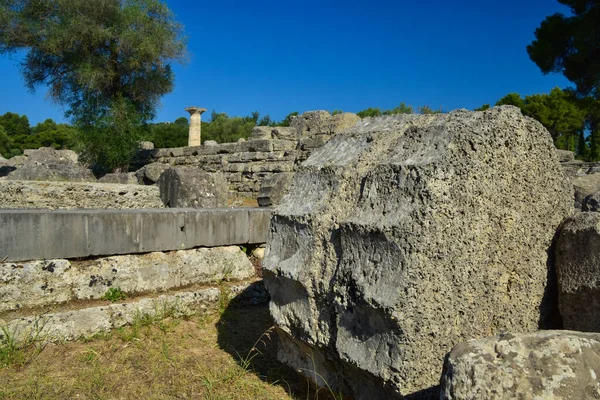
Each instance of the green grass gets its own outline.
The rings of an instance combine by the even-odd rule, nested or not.
[[[233,305],[227,293],[214,308],[201,310],[193,316],[182,312],[176,303],[157,303],[153,313],[137,315],[132,324],[118,330],[75,342],[53,343],[43,345],[40,337],[29,342],[23,348],[6,334],[6,361],[0,368],[0,399],[228,399],[272,399],[283,400],[342,399],[325,388],[317,389],[305,378],[276,360],[277,338],[273,331],[273,323],[266,305],[256,306]]]

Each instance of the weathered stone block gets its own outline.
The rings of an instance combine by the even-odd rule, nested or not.
[[[257,199],[260,207],[272,207],[279,204],[290,185],[293,178],[293,173],[288,172],[286,173],[276,173],[261,183]]]
[[[558,281],[559,306],[565,329],[600,332],[600,213],[592,212],[580,212],[567,219],[561,229],[557,240],[556,251],[556,269]]]
[[[135,172],[135,176],[140,184],[150,185],[154,184],[159,181],[160,176],[163,172],[171,167],[170,165],[156,162],[146,165]]]
[[[298,137],[298,132],[296,128],[292,127],[275,127],[272,131],[272,135],[274,139],[289,141],[297,141]]]
[[[272,139],[272,134],[273,128],[268,126],[257,126],[252,129],[252,132],[250,140],[259,140]]]
[[[126,184],[129,185],[138,185],[138,180],[135,173],[108,173],[100,178],[97,182],[106,183]]]
[[[264,280],[272,298],[270,310],[282,338],[279,358],[299,370],[317,371],[325,381],[350,393],[358,399],[386,399],[420,392],[438,384],[443,357],[457,342],[494,335],[507,330],[522,332],[552,326],[557,307],[547,295],[548,253],[557,227],[572,210],[572,191],[560,168],[550,134],[537,121],[523,116],[517,107],[503,106],[483,112],[458,111],[437,115],[408,115],[366,119],[316,150],[300,167],[283,202],[274,211],[264,264]]]
[[[237,152],[273,152],[273,146],[271,140],[252,140],[250,141],[237,143],[238,147],[237,148]]]
[[[201,248],[168,252],[155,252],[137,255],[127,255],[103,257],[82,261],[60,259],[17,263],[0,263],[0,312],[27,307],[44,306],[76,300],[100,299],[110,287],[118,287],[129,295],[143,293],[164,291],[194,284],[202,284],[218,282],[222,280],[240,280],[252,277],[255,271],[246,254],[236,245],[227,247]]]
[[[274,140],[272,141],[273,147],[273,151],[284,151],[295,150],[297,147],[297,141],[285,140]]]
[[[196,168],[189,168],[181,167],[179,168],[171,168],[162,173],[158,181],[158,185],[160,189],[160,196],[165,206],[172,207],[213,208],[226,206],[228,188],[227,183],[224,177],[221,173],[210,173],[204,172]]]
[[[600,334],[593,334],[569,331],[540,331],[540,332],[516,335],[508,333],[498,336],[459,344],[450,352],[445,362],[441,383],[441,400],[505,399],[551,399],[556,400],[600,398]]]
[[[0,181],[0,208],[8,209],[25,208],[54,209],[121,209],[144,208],[163,208],[158,188],[149,186],[106,183],[64,182],[22,181],[7,181]]]
[[[78,157],[73,151],[67,150],[56,150],[52,148],[39,148],[41,149],[27,151],[27,157],[23,165],[8,175],[7,180],[28,180],[51,181],[95,182],[96,179],[91,170],[78,163]]]

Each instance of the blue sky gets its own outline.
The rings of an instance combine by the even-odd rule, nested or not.
[[[368,107],[392,108],[402,102],[415,106],[428,105],[437,109],[475,108],[485,103],[493,103],[509,92],[528,94],[548,92],[555,86],[566,87],[570,83],[557,74],[544,76],[529,58],[524,47],[534,39],[534,30],[546,16],[556,12],[568,13],[567,9],[555,0],[507,0],[502,2],[446,0],[297,1],[273,0],[193,2],[186,0],[167,0],[168,5],[185,26],[188,37],[189,63],[175,67],[175,90],[163,98],[156,121],[172,121],[187,114],[183,108],[193,105],[234,115],[247,115],[256,109],[278,121],[291,111],[326,110],[340,109],[355,112]],[[64,122],[63,109],[46,98],[46,89],[40,88],[32,95],[25,88],[17,66],[18,59],[0,58],[0,115],[8,111],[27,115],[32,124],[51,118]]]

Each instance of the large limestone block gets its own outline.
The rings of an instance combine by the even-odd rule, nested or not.
[[[9,209],[30,208],[43,209],[125,209],[148,208],[164,208],[158,188],[150,186],[133,185],[93,182],[58,182],[36,181],[16,181],[6,180],[0,182],[0,208]]]
[[[270,308],[282,339],[279,358],[303,372],[316,369],[326,383],[343,388],[359,399],[382,399],[425,391],[438,383],[443,357],[455,344],[468,339],[489,336],[505,331],[530,331],[549,324],[557,309],[547,294],[548,254],[557,225],[572,211],[572,191],[560,168],[550,135],[540,123],[523,116],[517,107],[503,106],[483,112],[458,111],[439,115],[408,115],[366,119],[333,138],[301,165],[282,203],[274,211],[264,265],[264,281],[272,297]]]
[[[561,229],[557,240],[556,251],[556,267],[558,282],[559,307],[565,328],[574,330],[600,332],[600,213],[594,212],[580,212],[566,220]]]
[[[24,152],[27,157],[23,165],[13,172],[8,175],[7,180],[26,180],[57,181],[94,182],[96,179],[91,170],[78,163],[78,159],[77,154],[69,150],[56,150],[52,148],[41,148],[36,150],[31,150]]]
[[[340,132],[355,125],[361,119],[356,114],[348,113],[343,113],[332,116],[328,111],[320,110],[316,111],[309,111],[292,119],[290,126],[296,130],[299,138],[303,138],[318,135],[329,135]]]
[[[536,333],[524,334],[505,334],[495,337],[461,343],[454,348],[446,359],[441,382],[441,400],[452,400],[494,399],[499,400],[528,399],[560,400],[575,399],[600,399],[600,334],[594,334],[569,331],[541,331]]]
[[[100,299],[110,287],[118,287],[129,295],[153,292],[159,292],[196,284],[214,283],[223,280],[243,280],[255,275],[254,267],[244,252],[237,246],[203,248],[165,252],[155,252],[143,254],[102,257],[82,261],[61,259],[12,263],[0,263],[0,312],[27,307],[46,306],[76,300]]]
[[[204,172],[197,168],[189,167],[177,167],[165,170],[161,175],[158,181],[162,202],[168,207],[214,208],[226,206],[228,191],[228,185],[222,173],[212,173]]]

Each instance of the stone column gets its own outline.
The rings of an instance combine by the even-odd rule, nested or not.
[[[190,113],[189,135],[188,140],[188,146],[201,146],[201,114],[207,110],[205,108],[191,107],[184,109]]]

